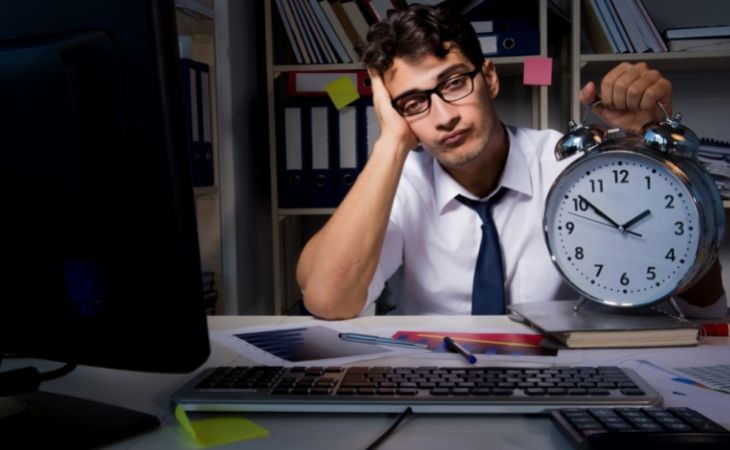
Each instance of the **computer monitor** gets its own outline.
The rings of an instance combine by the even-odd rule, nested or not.
[[[2,193],[0,225],[0,355],[35,357],[76,364],[138,371],[188,373],[202,364],[210,353],[202,289],[200,261],[178,51],[175,10],[173,0],[4,0],[0,16],[0,187]],[[14,376],[0,372],[0,417],[10,395],[33,389],[34,380],[17,371]],[[32,394],[28,397],[32,417],[51,403],[58,405],[61,399]],[[0,420],[0,429],[15,428],[17,413]],[[68,410],[68,416],[94,411]]]

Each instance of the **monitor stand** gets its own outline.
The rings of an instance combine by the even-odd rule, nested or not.
[[[156,416],[99,402],[58,394],[38,391],[33,393],[8,397],[0,397],[0,436],[3,448],[54,448],[59,445],[77,449],[98,447],[154,429],[161,424]]]

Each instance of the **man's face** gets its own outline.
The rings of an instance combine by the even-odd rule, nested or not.
[[[435,94],[431,94],[431,105],[429,110],[412,116],[404,117],[411,129],[422,145],[446,168],[460,168],[476,159],[485,152],[491,135],[499,123],[491,101],[498,92],[498,81],[491,65],[473,78],[474,91],[464,98],[448,103]],[[460,50],[453,48],[443,60],[431,55],[415,60],[395,59],[392,67],[385,72],[383,79],[392,98],[396,98],[407,92],[432,89],[439,84],[455,76],[471,72],[475,67]]]

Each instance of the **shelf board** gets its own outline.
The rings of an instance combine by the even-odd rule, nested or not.
[[[287,216],[320,215],[331,215],[335,212],[335,208],[279,208],[277,211],[280,218],[284,218]]]
[[[203,186],[199,187],[195,187],[194,189],[194,193],[196,197],[200,197],[212,195],[218,193],[218,187],[216,186]]]
[[[361,62],[356,63],[338,64],[304,64],[300,65],[296,64],[278,65],[273,65],[273,71],[275,75],[290,72],[306,72],[329,71],[358,70],[364,70],[366,66]],[[493,61],[497,67],[500,73],[513,75],[521,72],[525,56],[515,56],[511,57],[486,57]]]
[[[653,68],[663,71],[693,71],[730,69],[730,50],[718,50],[714,51],[672,52],[617,54],[580,54],[580,64],[582,69],[589,73],[603,73],[621,61],[635,62],[644,61],[650,64]]]

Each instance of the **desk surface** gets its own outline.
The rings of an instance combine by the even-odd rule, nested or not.
[[[407,418],[379,449],[447,448],[458,442],[458,448],[533,449],[570,449],[570,445],[551,424],[549,419],[541,416],[507,415],[476,416],[472,415],[418,415]],[[115,444],[108,448],[138,450],[166,448],[192,449],[197,448],[176,423],[169,409],[169,396],[193,375],[152,374],[85,367],[80,367],[68,376],[44,384],[43,389],[123,406],[158,415],[164,425],[153,432]],[[652,366],[675,367],[680,364],[666,365],[668,361],[684,361],[686,366],[730,363],[730,339],[724,338],[708,338],[704,345],[696,347],[628,350],[581,350],[561,351],[556,360],[587,364],[619,365],[635,369],[664,395],[664,406],[690,406],[706,414],[726,427],[730,427],[730,411],[722,413],[722,406],[730,397],[716,393],[717,400],[697,397],[690,386],[679,388],[667,382],[667,375]],[[311,449],[365,448],[392,423],[394,417],[385,415],[281,414],[246,414],[247,418],[267,428],[271,433],[270,437],[216,448],[235,449],[284,449],[288,448]],[[424,328],[446,330],[468,330],[530,332],[527,328],[502,316],[380,316],[354,319],[347,322],[364,330]],[[293,324],[313,320],[306,317],[276,316],[210,316],[209,325],[212,332],[249,326]],[[204,366],[248,364],[242,356],[211,340],[211,355]],[[368,365],[417,365],[418,361],[383,359],[367,362]],[[481,359],[479,365],[501,365],[499,360]],[[454,359],[454,365],[459,365],[459,359]]]

